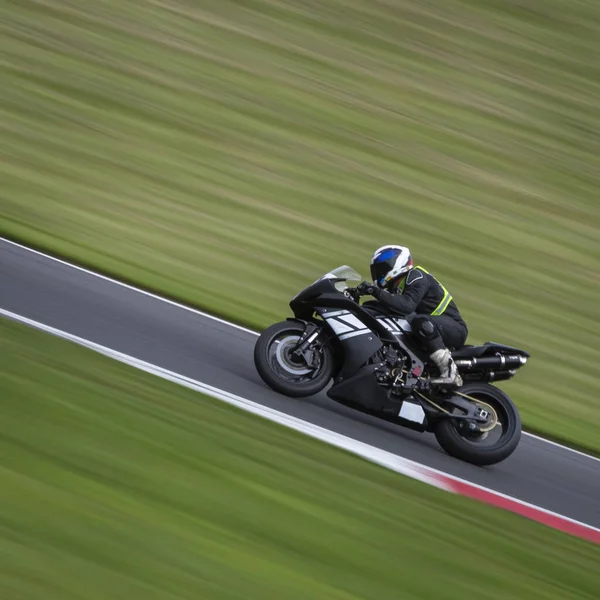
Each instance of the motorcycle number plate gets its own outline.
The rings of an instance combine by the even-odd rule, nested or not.
[[[422,407],[418,404],[410,402],[404,401],[400,409],[399,417],[415,423],[423,424],[425,420],[425,413]]]

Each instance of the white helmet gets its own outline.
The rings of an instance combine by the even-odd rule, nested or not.
[[[407,247],[396,245],[386,245],[376,250],[371,258],[370,271],[374,284],[383,289],[390,287],[402,276],[413,268],[413,261],[411,253]]]

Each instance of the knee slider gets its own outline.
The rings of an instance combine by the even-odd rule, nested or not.
[[[432,339],[436,337],[437,331],[435,326],[429,318],[425,316],[420,316],[414,318],[412,322],[412,327],[420,337],[427,339]]]

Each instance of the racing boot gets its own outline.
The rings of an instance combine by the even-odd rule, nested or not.
[[[429,356],[440,372],[440,377],[430,379],[431,384],[457,387],[461,387],[464,383],[452,358],[451,353],[446,347],[435,351]]]

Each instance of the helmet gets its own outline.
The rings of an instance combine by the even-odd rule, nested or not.
[[[375,285],[383,289],[391,287],[405,274],[413,268],[413,260],[409,249],[405,247],[396,245],[388,245],[380,248],[375,251],[371,260],[370,269],[372,279]]]

